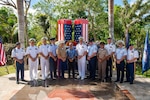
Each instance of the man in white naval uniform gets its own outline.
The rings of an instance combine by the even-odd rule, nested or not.
[[[108,55],[107,61],[106,72],[106,81],[108,81],[108,78],[111,82],[112,72],[112,66],[113,56],[115,52],[116,48],[116,46],[112,43],[112,39],[110,38],[107,39],[107,44],[105,46],[106,51],[107,49]]]
[[[81,78],[81,80],[84,80],[85,76],[86,64],[86,60],[87,48],[86,44],[83,43],[83,37],[79,37],[79,42],[76,47],[77,52],[78,56],[78,70],[79,74],[78,78]]]
[[[29,45],[26,50],[26,54],[28,58],[29,72],[30,73],[31,87],[37,85],[38,73],[37,74],[38,68],[38,47],[34,45],[36,44],[34,44],[36,40],[34,38],[30,38],[29,41]]]
[[[49,54],[48,50],[49,46],[47,43],[47,37],[44,37],[40,40],[42,40],[42,44],[39,48],[40,59],[41,69],[42,76],[44,88],[46,86],[47,87],[49,86],[45,83],[48,83],[46,81],[49,71]]]

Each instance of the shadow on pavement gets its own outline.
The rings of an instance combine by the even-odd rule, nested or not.
[[[69,95],[73,95],[73,97],[78,98],[83,98],[87,97],[88,98],[92,98],[94,97],[98,99],[99,100],[130,100],[125,96],[121,94],[121,93],[117,91],[114,83],[106,83],[104,82],[102,83],[96,80],[97,81],[90,81],[87,79],[83,80],[73,79],[58,79],[56,80],[48,80],[48,86],[50,87],[42,87],[42,80],[38,80],[38,86],[36,87],[30,87],[30,85],[26,85],[13,96],[10,100],[43,100],[45,98],[49,98],[49,95],[54,92],[52,92],[52,91],[64,89],[65,90],[67,90],[67,92]],[[56,93],[56,95],[53,95],[54,98],[57,95],[57,97],[62,94]]]

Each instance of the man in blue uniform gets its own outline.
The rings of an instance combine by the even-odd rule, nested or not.
[[[129,48],[127,52],[127,60],[126,73],[126,78],[127,78],[126,82],[130,82],[130,84],[133,84],[134,76],[134,62],[136,62],[138,57],[139,57],[138,51],[134,49],[133,44],[131,44],[130,43]]]
[[[124,46],[124,42],[122,40],[118,40],[116,44],[117,44],[118,48],[116,50],[115,54],[116,62],[117,76],[117,80],[115,82],[121,81],[119,82],[122,83],[123,83],[124,77],[124,72],[125,60],[127,55],[127,51],[125,47]],[[120,77],[120,71],[121,73],[121,80]]]
[[[24,78],[24,60],[25,52],[23,48],[21,48],[20,42],[17,42],[16,45],[16,49],[15,47],[12,51],[11,57],[15,60],[16,64],[16,76],[17,80],[16,78],[16,83],[19,84],[19,73],[21,70],[21,80],[24,81],[25,81]]]
[[[57,76],[56,72],[57,68],[57,58],[56,53],[57,45],[55,45],[55,38],[51,38],[50,41],[51,45],[50,43],[49,50],[49,55],[50,59],[49,57],[50,69],[51,79],[55,79]]]
[[[96,58],[97,52],[98,48],[97,50],[97,45],[96,45],[93,43],[94,39],[90,39],[88,48],[87,53],[88,51],[88,57],[87,58],[89,62],[89,65],[90,77],[91,80],[95,80],[96,68],[96,64],[97,56]]]

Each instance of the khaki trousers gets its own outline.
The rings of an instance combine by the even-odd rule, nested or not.
[[[98,75],[99,79],[104,80],[106,76],[106,61],[100,62],[98,60]]]

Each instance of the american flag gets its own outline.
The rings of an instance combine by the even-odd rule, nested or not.
[[[75,30],[74,38],[75,36],[75,41],[78,41],[78,39],[81,35],[82,36],[84,41],[88,42],[88,21],[85,19],[78,19],[74,21],[75,27],[74,26]]]
[[[58,20],[58,32],[57,37],[58,35],[58,41],[62,40],[69,41],[67,40],[72,40],[72,20],[65,19],[62,19]]]
[[[4,48],[2,42],[2,38],[0,36],[0,66],[2,66],[6,64],[6,57]]]

